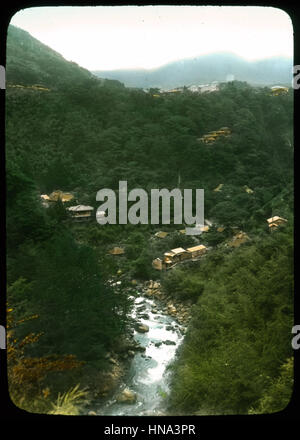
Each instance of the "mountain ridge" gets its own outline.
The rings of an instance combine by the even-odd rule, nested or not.
[[[156,87],[166,89],[176,87],[210,83],[214,81],[225,82],[234,79],[247,82],[252,85],[262,86],[271,85],[290,85],[292,80],[292,59],[285,57],[274,57],[253,61],[249,61],[231,52],[217,52],[170,62],[160,67],[151,69],[132,69],[102,70],[90,71],[71,61],[67,60],[59,53],[32,36],[29,32],[10,24],[8,29],[7,42],[7,60],[8,82],[15,83],[22,81],[27,84],[42,83],[48,86],[61,86],[70,81],[82,82],[87,79],[96,78],[122,82],[126,87],[147,88]]]
[[[292,79],[292,59],[287,57],[279,56],[253,61],[249,61],[231,52],[217,52],[209,54],[178,60],[166,64],[160,67],[152,69],[128,69],[106,70],[96,70],[91,72],[98,77],[117,80],[123,82],[126,87],[139,87],[143,88],[150,87],[169,88],[183,86],[187,86],[193,84],[210,83],[214,81],[224,82],[227,81],[229,76],[241,81],[246,81],[253,85],[272,85],[276,84],[285,85],[289,85]]]
[[[27,85],[37,83],[42,83],[47,86],[61,86],[68,81],[83,81],[92,77],[92,73],[74,62],[67,61],[62,55],[48,46],[41,42],[26,31],[13,25],[9,25],[7,35],[7,54],[6,63],[7,79],[8,83],[19,83]]]

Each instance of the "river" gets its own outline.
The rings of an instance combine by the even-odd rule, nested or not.
[[[144,352],[137,352],[132,359],[128,372],[123,379],[123,382],[108,401],[101,405],[96,403],[93,409],[96,414],[103,415],[121,416],[126,415],[131,416],[160,415],[164,415],[165,398],[169,391],[169,372],[167,369],[168,364],[174,359],[176,351],[183,339],[184,327],[177,322],[174,317],[167,315],[160,310],[161,306],[155,300],[141,296],[134,299],[132,316],[135,320],[149,327],[149,331],[144,333],[134,331],[134,339],[142,346],[146,348]],[[128,389],[132,391],[136,394],[136,401],[133,403],[119,403],[116,398],[124,389]]]

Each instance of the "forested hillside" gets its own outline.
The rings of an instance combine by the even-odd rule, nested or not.
[[[166,292],[183,302],[191,301],[193,318],[173,369],[172,391],[169,397],[170,412],[184,414],[265,412],[280,409],[289,401],[292,378],[290,335],[293,319],[292,275],[293,233],[293,91],[277,96],[272,95],[268,87],[252,87],[245,82],[223,83],[218,92],[199,94],[188,92],[164,95],[150,89],[149,93],[129,89],[117,81],[99,80],[44,46],[25,32],[11,26],[8,36],[6,111],[7,255],[7,290],[8,314],[11,331],[9,362],[11,393],[16,403],[29,410],[49,411],[45,390],[63,391],[89,374],[110,369],[106,355],[130,329],[129,311],[132,304],[128,293],[113,288],[108,281],[122,273],[124,286],[134,278],[139,280],[160,279]],[[211,249],[200,264],[175,268],[167,273],[156,272],[151,265],[152,259],[171,248],[191,245],[193,239],[178,232],[184,225],[163,226],[171,234],[163,241],[152,240],[160,225],[99,225],[94,218],[88,223],[74,223],[67,214],[66,207],[72,203],[57,202],[47,209],[42,206],[39,196],[59,189],[72,193],[78,202],[97,208],[96,194],[102,187],[117,190],[120,180],[127,180],[129,188],[205,188],[205,218],[212,222],[212,228],[196,239]],[[231,135],[218,137],[214,142],[206,143],[199,140],[204,134],[228,126]],[[228,245],[237,229],[246,232],[250,239],[237,249]],[[276,215],[286,218],[288,224],[271,233],[266,219]],[[282,378],[281,368],[288,365],[284,399],[277,398],[275,387]],[[107,253],[112,246],[125,247],[125,258],[116,259]],[[67,381],[60,375],[71,369]],[[264,401],[270,397],[275,399],[269,406]]]

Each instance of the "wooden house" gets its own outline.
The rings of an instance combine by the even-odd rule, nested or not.
[[[190,258],[196,258],[202,255],[206,252],[207,249],[206,246],[202,245],[198,245],[190,248],[187,248],[187,253],[188,253]]]
[[[268,219],[267,220],[270,230],[274,230],[275,229],[279,226],[286,224],[287,220],[278,216],[275,216]]]
[[[49,196],[49,201],[55,202],[59,200],[60,200],[63,202],[68,202],[75,198],[74,197],[71,193],[60,191],[62,190],[54,190]]]
[[[124,248],[118,247],[114,247],[113,249],[109,250],[109,254],[114,255],[123,255],[125,252]]]
[[[161,238],[165,238],[168,234],[169,233],[164,231],[161,231],[157,232],[153,235],[155,235],[155,237]]]
[[[172,250],[165,253],[164,254],[164,261],[170,261],[173,263],[175,263],[181,261],[185,258],[186,250],[180,247],[181,248],[177,248],[173,249]]]
[[[69,211],[69,212],[72,218],[79,221],[82,220],[86,220],[90,218],[91,218],[92,210],[93,212],[94,208],[90,206],[80,205],[75,205],[77,206],[72,206],[66,209]]]

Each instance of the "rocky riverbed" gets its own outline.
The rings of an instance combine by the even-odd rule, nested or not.
[[[134,299],[134,304],[132,313],[133,325],[132,333],[120,341],[114,352],[106,354],[112,366],[112,370],[108,373],[109,379],[106,388],[104,379],[104,387],[98,395],[100,399],[95,398],[93,404],[89,406],[87,413],[94,415],[156,415],[164,413],[164,402],[169,390],[169,372],[167,367],[174,358],[178,347],[183,340],[189,318],[188,307],[177,304],[161,292],[161,285],[157,282],[150,281],[137,287],[138,294]]]
[[[191,309],[192,303],[188,301],[184,303],[184,304],[176,300],[162,291],[162,288],[160,282],[151,280],[145,283],[143,287],[143,294],[148,298],[152,298],[158,301],[160,310],[164,313],[175,318],[179,324],[186,326],[190,320],[191,314]]]

